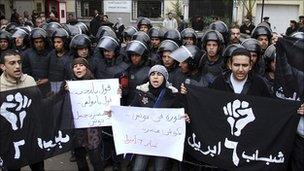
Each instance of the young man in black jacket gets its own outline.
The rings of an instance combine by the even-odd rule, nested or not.
[[[232,53],[232,57],[228,59],[228,66],[230,70],[217,77],[214,81],[211,86],[211,88],[230,92],[240,94],[245,94],[249,95],[269,97],[271,96],[266,84],[264,80],[260,77],[252,73],[251,72],[252,66],[252,62],[250,56],[250,52],[243,48],[238,48]]]

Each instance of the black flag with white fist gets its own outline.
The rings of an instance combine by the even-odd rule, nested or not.
[[[188,153],[199,162],[204,162],[220,168],[231,170],[286,170],[296,131],[299,118],[296,113],[296,111],[300,104],[297,102],[280,100],[268,98],[239,95],[230,93],[193,86],[189,85],[189,90],[186,96],[189,110],[187,111],[192,121],[187,128],[187,133],[185,143],[186,154]]]
[[[0,108],[1,112],[0,119],[0,168],[4,167],[8,169],[17,169],[23,166],[41,161],[45,159],[59,154],[68,151],[71,147],[73,136],[73,131],[68,128],[72,128],[70,116],[71,116],[68,98],[64,95],[58,99],[52,97],[43,99],[38,87],[35,86],[26,88],[0,92]]]

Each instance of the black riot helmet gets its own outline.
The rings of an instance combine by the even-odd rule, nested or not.
[[[21,37],[25,39],[27,39],[28,42],[31,29],[30,31],[27,27],[17,27],[12,35],[13,38]]]
[[[39,38],[43,39],[44,43],[45,43],[45,47],[49,47],[50,45],[49,39],[47,37],[47,33],[44,29],[40,28],[35,28],[31,31],[30,36],[31,46],[35,48],[34,44],[34,40],[36,39],[40,39]]]
[[[132,61],[132,59],[131,59],[133,54],[136,54],[141,56],[141,60],[139,64],[137,65],[141,66],[145,64],[148,60],[148,55],[149,51],[146,45],[143,43],[137,40],[133,40],[129,43],[128,44],[126,48],[127,56],[129,61]]]
[[[164,40],[172,40],[178,44],[180,45],[181,43],[181,36],[180,32],[176,29],[169,29],[171,30],[167,30],[164,35]]]
[[[218,43],[219,49],[223,46],[224,42],[224,41],[223,37],[221,33],[215,30],[207,30],[204,34],[201,40],[202,44],[202,48],[205,49],[206,49],[207,42],[210,41],[216,41]]]
[[[12,36],[14,39],[15,37],[15,39],[19,37],[23,38],[23,46],[27,47],[29,46],[30,38],[29,39],[30,35],[31,29],[30,27],[17,27],[15,30],[15,31]]]
[[[142,42],[137,40],[132,40],[127,46],[126,51],[128,55],[133,54],[138,54],[142,56],[147,56],[144,54],[147,54],[148,49],[146,45]]]
[[[89,36],[90,35],[89,28],[86,24],[82,22],[79,22],[74,25],[79,28],[80,31],[81,29],[81,34],[85,34]]]
[[[56,37],[65,38],[66,39],[70,36],[68,32],[63,28],[57,28],[57,30],[56,28],[52,34],[52,39],[54,39]]]
[[[44,29],[40,28],[35,28],[31,31],[30,36],[30,38],[31,40],[39,38],[46,39],[47,37],[47,33]]]
[[[221,33],[225,41],[225,43],[227,39],[229,34],[229,30],[226,24],[222,21],[218,20],[219,21],[216,21],[212,23],[209,25],[209,29],[219,31],[217,32]]]
[[[241,44],[243,47],[244,45],[244,48],[251,52],[253,52],[257,53],[258,56],[260,56],[262,51],[260,44],[256,39],[250,38],[249,39],[245,39]]]
[[[0,33],[0,39],[5,39],[8,43],[8,47],[4,47],[7,48],[4,50],[11,48],[12,46],[12,34],[10,32],[3,30],[1,30]],[[3,48],[2,46],[1,49]]]
[[[137,40],[143,43],[147,46],[150,44],[150,39],[149,35],[142,31],[140,31],[136,32],[134,35],[133,33],[132,40]]]
[[[274,45],[273,44],[269,46],[265,51],[263,55],[263,59],[265,60],[266,65],[272,61],[275,60],[276,56],[276,49]]]
[[[75,51],[79,48],[84,48],[89,47],[87,48],[91,49],[91,41],[89,37],[87,35],[83,34],[79,34],[75,36],[74,36],[71,41],[70,44],[70,49]]]
[[[299,39],[304,40],[304,32],[295,32],[289,37],[293,37]]]
[[[262,25],[258,25],[260,26],[255,27],[251,34],[251,37],[255,39],[258,39],[259,36],[263,35],[267,36],[269,41],[270,41],[272,36],[271,31],[269,28],[269,27]]]
[[[263,55],[263,58],[265,62],[265,71],[267,72],[272,71],[271,62],[275,60],[276,58],[276,47],[272,44],[273,45],[268,46]]]
[[[110,27],[108,26],[101,26],[101,28],[100,26],[96,35],[96,38],[99,40],[101,37],[105,36],[109,36],[115,38],[117,38],[115,31]]]
[[[63,28],[61,24],[57,22],[51,22],[49,23],[48,23],[42,26],[44,27],[42,27],[47,33],[47,37],[50,38],[52,37],[52,33],[57,29],[59,28]]]
[[[18,26],[18,24],[14,22],[10,22],[5,28],[5,30],[11,33],[12,35],[13,33]]]
[[[146,18],[147,17],[142,17],[141,19],[140,17],[137,23],[137,27],[139,31],[140,30],[140,26],[142,25],[146,25],[148,28],[149,30],[152,26],[150,19]]]
[[[181,35],[182,39],[187,38],[193,38],[194,42],[194,44],[196,44],[198,36],[194,29],[190,28],[184,28],[186,29],[182,30]]]
[[[202,52],[201,51],[197,46],[193,45],[185,45],[187,46],[182,46],[177,49],[170,54],[171,57],[179,62],[183,62],[185,61],[188,65],[188,66],[191,71],[195,70],[199,68],[199,64],[202,56]]]
[[[228,60],[232,55],[234,51],[235,50],[239,48],[241,48],[245,49],[245,47],[239,44],[231,44],[227,46],[224,51],[222,56],[223,56],[224,63],[226,64]]]
[[[68,31],[63,28],[58,28],[54,30],[52,34],[52,40],[54,44],[54,38],[62,38],[62,41],[63,39],[65,49],[69,49],[69,44],[70,36],[68,32]]]
[[[179,48],[179,45],[175,42],[171,40],[165,40],[163,41],[162,41],[158,49],[158,53],[161,53],[165,51],[169,51],[172,52],[178,48]]]
[[[153,27],[149,30],[148,34],[150,37],[151,38],[158,38],[162,40],[164,36],[164,34],[162,30],[159,28]]]
[[[11,41],[12,35],[11,33],[7,31],[1,30],[0,33],[0,39],[5,39],[9,41],[10,39]]]
[[[112,37],[108,36],[105,36],[100,39],[98,44],[97,47],[102,50],[110,51],[114,51],[116,53],[118,52],[120,45],[116,39]]]
[[[123,31],[122,35],[125,40],[128,38],[131,40],[132,36],[139,31],[134,27],[132,26],[127,26],[129,27],[126,27]]]
[[[82,30],[78,27],[77,27],[74,25],[66,24],[62,24],[63,28],[69,33],[70,37],[73,37],[78,34],[82,34]]]

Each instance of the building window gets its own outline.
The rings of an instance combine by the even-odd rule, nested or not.
[[[164,0],[134,0],[132,4],[132,19],[136,19],[135,20],[139,17],[145,17],[150,18],[156,20],[160,20],[163,15],[164,4]]]
[[[81,2],[81,16],[84,17],[89,17],[89,3],[87,2]]]
[[[81,15],[81,17],[88,17],[96,15],[94,13],[95,10],[98,10],[100,14],[104,13],[102,12],[103,8],[103,0],[78,0],[76,6],[77,12],[78,10]]]
[[[37,12],[42,12],[42,3],[38,2],[39,3],[36,3],[37,8]]]

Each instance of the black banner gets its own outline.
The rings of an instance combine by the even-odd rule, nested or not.
[[[273,89],[276,97],[283,99],[295,100],[299,101],[303,99],[303,86],[304,78],[303,74],[304,68],[304,41],[296,38],[288,37],[279,38],[276,46],[276,59],[275,76],[274,85]]]
[[[289,64],[293,67],[301,71],[304,71],[304,40],[291,37],[286,37],[282,38],[279,38],[278,41],[275,46],[276,46],[276,55],[282,58],[283,56],[284,58],[286,57]]]
[[[1,92],[0,95],[0,106],[1,110],[0,121],[0,164],[6,168],[11,169],[17,169],[23,166],[41,161],[44,159],[57,155],[70,150],[73,140],[72,122],[71,116],[72,117],[69,98],[67,95],[55,96],[47,98],[43,98],[37,86],[27,88]]]
[[[188,114],[190,114],[191,122],[187,128],[187,133],[185,143],[186,152],[199,162],[207,163],[220,168],[231,170],[255,170],[273,170],[277,171],[282,170],[286,170],[296,131],[299,119],[296,111],[300,103],[292,101],[287,101],[275,99],[241,95],[197,87],[189,86],[189,90],[186,96],[188,102],[189,108]]]

